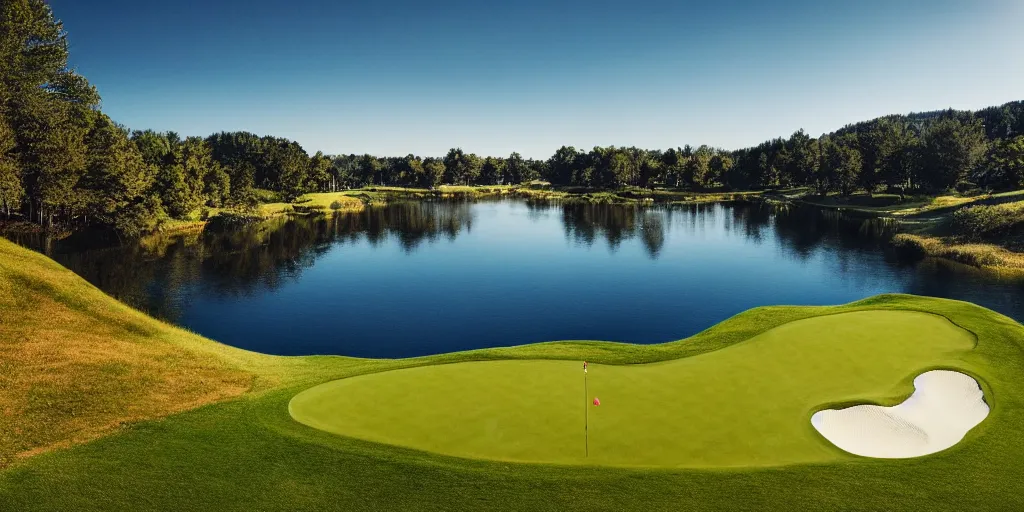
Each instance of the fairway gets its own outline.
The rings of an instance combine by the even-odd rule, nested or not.
[[[779,326],[737,344],[696,356],[645,365],[590,365],[586,395],[581,362],[528,360],[470,362],[419,367],[371,374],[325,383],[298,394],[288,405],[293,417],[304,424],[344,436],[461,457],[525,462],[664,467],[747,467],[835,461],[854,457],[831,445],[812,429],[810,418],[815,411],[838,404],[868,403],[895,404],[913,392],[912,379],[929,368],[963,368],[962,358],[976,345],[974,336],[940,316],[910,311],[862,311],[802,319]],[[584,405],[599,396],[602,406]]]

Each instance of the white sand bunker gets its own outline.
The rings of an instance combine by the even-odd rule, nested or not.
[[[915,391],[906,401],[893,407],[862,405],[836,410],[832,409],[819,411],[812,416],[811,423],[824,437],[843,450],[858,455],[879,458],[906,458],[922,456],[943,450],[956,444],[988,415],[989,411],[979,384],[971,377],[955,371],[937,370],[920,374],[914,381]]]

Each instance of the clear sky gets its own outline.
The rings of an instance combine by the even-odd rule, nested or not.
[[[311,152],[439,155],[456,146],[481,154],[502,156],[516,150],[528,157],[547,158],[558,146],[633,145],[653,149],[703,143],[733,149],[805,128],[812,136],[879,115],[949,108],[974,109],[1024,98],[1024,0],[735,0],[685,1],[523,0],[505,3],[482,0],[273,1],[269,0],[49,0],[57,16],[65,22],[72,48],[72,64],[99,88],[107,114],[134,129],[174,130],[184,135],[204,135],[223,130],[243,130],[295,139]]]

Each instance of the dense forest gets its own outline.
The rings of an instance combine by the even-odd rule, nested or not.
[[[455,148],[442,157],[308,154],[298,143],[281,138],[236,132],[184,138],[173,132],[133,131],[113,121],[100,110],[100,98],[94,86],[68,66],[68,36],[44,0],[5,0],[0,6],[0,212],[7,219],[71,228],[93,225],[109,227],[128,237],[149,232],[165,219],[193,217],[202,207],[253,208],[264,189],[290,200],[308,192],[333,191],[369,185],[433,187],[443,184],[514,184],[544,179],[554,185],[595,188],[662,187],[701,190],[743,190],[806,186],[820,193],[850,194],[856,191],[937,192],[952,189],[1000,189],[1024,187],[1024,101],[972,112],[948,110],[921,114],[895,115],[850,125],[816,138],[802,131],[736,151],[703,146],[651,150],[632,147],[596,147],[588,151],[562,146],[547,160],[527,159],[515,152],[506,157],[480,156]]]

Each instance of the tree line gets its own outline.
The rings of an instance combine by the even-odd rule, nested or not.
[[[786,138],[775,138],[754,147],[732,151],[703,145],[654,150],[631,147],[596,147],[587,151],[564,145],[546,160],[528,159],[515,152],[506,157],[480,156],[455,147],[442,157],[308,154],[296,141],[244,132],[224,132],[205,137],[182,137],[173,132],[132,131],[101,113],[97,89],[68,66],[68,36],[44,0],[7,0],[0,5],[0,210],[7,219],[19,219],[47,226],[75,227],[100,225],[132,237],[153,230],[162,220],[191,218],[203,207],[251,208],[259,202],[261,190],[273,191],[289,200],[308,192],[333,191],[370,185],[433,187],[443,184],[485,185],[516,184],[542,179],[555,185],[594,188],[663,187],[699,190],[811,187],[820,194],[883,190],[909,193],[978,188],[1004,189],[1024,186],[1024,101],[972,112],[950,110],[908,115],[894,115],[847,126],[816,138],[800,130]]]

